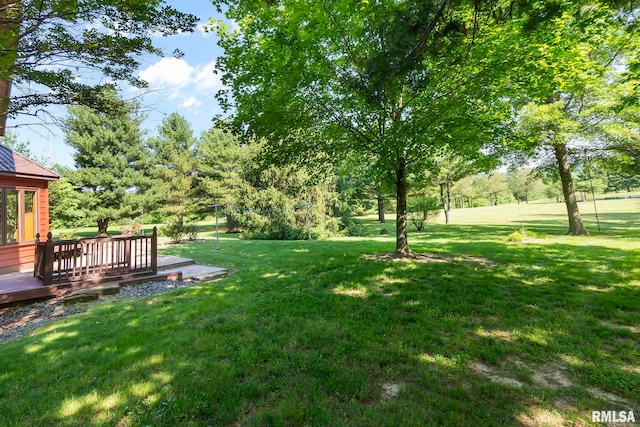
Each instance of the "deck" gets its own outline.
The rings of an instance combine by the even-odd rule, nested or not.
[[[44,286],[41,281],[33,277],[33,272],[0,274],[0,305],[62,296],[77,289],[100,285],[107,282],[98,280],[92,283],[84,283],[80,285],[68,283]],[[228,270],[222,268],[200,265],[196,265],[193,260],[158,254],[158,274],[140,275],[119,280],[110,279],[109,282],[124,284],[163,280],[178,280],[182,279],[209,280],[227,275]]]

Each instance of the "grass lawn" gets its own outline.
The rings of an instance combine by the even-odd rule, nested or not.
[[[386,223],[391,235],[378,235],[381,225],[366,219],[370,236],[306,242],[243,241],[232,235],[221,235],[221,251],[215,251],[215,240],[163,247],[162,252],[195,258],[197,262],[230,268],[229,278],[144,299],[97,305],[85,313],[40,328],[27,337],[0,345],[0,425],[155,426],[327,426],[490,426],[591,425],[591,410],[632,411],[640,422],[640,199],[598,202],[601,232],[596,231],[594,214],[586,204],[580,206],[591,237],[565,237],[566,219],[562,204],[515,205],[454,211],[454,225],[429,224],[423,233],[410,232],[410,243],[414,251],[438,255],[430,263],[379,261],[363,256],[387,252],[394,248],[393,222]],[[508,244],[506,236],[521,226],[535,233],[534,241]]]

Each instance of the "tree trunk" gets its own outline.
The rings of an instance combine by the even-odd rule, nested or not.
[[[569,225],[568,235],[587,235],[589,234],[585,228],[582,221],[577,203],[568,157],[567,149],[565,144],[555,144],[553,147],[558,164],[564,198],[567,210]]]
[[[22,0],[0,0],[0,49],[2,52],[0,58],[0,136],[5,136],[7,115],[9,106],[14,64],[17,59],[17,46],[19,34],[19,27],[22,4]]]
[[[406,170],[406,162],[404,158],[399,159],[399,160],[396,172],[396,199],[397,203],[396,210],[396,253],[404,255],[412,253],[408,245],[407,232],[407,193]]]
[[[98,228],[98,232],[97,236],[104,237],[108,236],[107,230],[108,228],[109,222],[109,218],[104,218],[106,219],[98,219],[97,222]]]
[[[444,212],[445,216],[445,224],[451,224],[450,213],[451,206],[449,196],[449,188],[448,183],[440,182],[440,194]],[[447,190],[445,193],[445,186],[446,185]]]
[[[11,87],[11,80],[6,80],[4,81],[0,81],[0,137],[5,136],[6,132],[6,123],[10,97]]]
[[[378,192],[376,192],[378,211],[378,219],[380,223],[384,223],[386,222],[385,218],[384,207],[384,197],[382,193]]]
[[[226,226],[228,231],[232,233],[236,233],[240,231],[239,228],[239,223],[236,217],[230,214],[226,214]]]

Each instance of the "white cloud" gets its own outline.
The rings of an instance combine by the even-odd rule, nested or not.
[[[214,60],[203,66],[199,67],[196,75],[195,76],[195,81],[196,89],[200,92],[210,92],[219,89],[222,85],[220,77],[213,73],[216,65],[216,61]]]
[[[182,108],[188,108],[192,107],[195,108],[199,107],[203,104],[193,96],[190,96],[190,97],[184,100],[180,106]]]
[[[168,109],[183,109],[188,111],[189,116],[197,117],[203,108],[208,108],[212,105],[213,93],[223,87],[220,77],[213,72],[216,64],[215,60],[205,64],[192,65],[183,59],[169,58],[162,58],[139,73],[139,77],[149,83],[149,94],[154,94],[158,102]]]
[[[139,77],[148,82],[151,87],[158,87],[169,88],[173,89],[172,97],[181,95],[176,93],[177,89],[182,89],[193,84],[193,89],[199,93],[205,93],[212,92],[220,88],[222,85],[220,77],[213,72],[216,64],[215,60],[203,65],[192,66],[184,60],[175,58],[164,58],[140,72]]]
[[[206,29],[210,24],[210,22],[206,21],[208,22],[200,22],[197,26],[197,28],[201,34],[203,38],[207,38],[215,34],[211,31],[207,31],[207,29]]]
[[[195,70],[185,60],[174,58],[163,58],[139,73],[139,77],[147,82],[152,86],[158,85],[161,86],[176,86],[180,87],[185,86],[190,83]]]

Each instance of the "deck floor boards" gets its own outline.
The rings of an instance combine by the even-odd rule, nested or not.
[[[54,297],[68,292],[72,289],[79,289],[75,286],[61,285],[44,286],[41,281],[33,277],[33,272],[13,273],[0,275],[0,305],[18,302]],[[227,270],[214,267],[203,266],[199,269],[193,269],[194,264],[193,260],[158,254],[158,275],[141,276],[136,278],[130,282],[142,282],[146,279],[153,280],[162,280],[168,277],[173,280],[178,272],[181,278],[185,279],[193,277],[198,278],[204,275],[202,269],[212,277],[221,277],[227,275]],[[104,283],[104,281],[98,281],[95,283],[80,287],[89,287],[98,285]],[[193,271],[192,275],[187,274],[182,275],[180,270]]]

